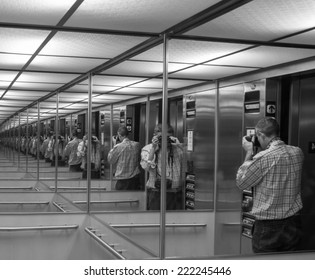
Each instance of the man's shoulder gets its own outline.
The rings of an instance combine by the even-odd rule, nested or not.
[[[299,155],[303,157],[304,155],[304,154],[301,148],[297,146],[287,145],[286,145],[288,149],[292,151],[294,154]]]
[[[152,147],[152,143],[145,145],[142,149],[142,151],[150,151],[151,147]]]
[[[178,142],[179,143],[172,143],[173,150],[175,147],[175,149],[183,151],[183,144]]]
[[[68,145],[72,145],[73,146],[79,144],[80,141],[77,139],[73,139],[69,141],[68,144]]]
[[[129,140],[132,145],[136,146],[140,146],[140,143],[136,141],[130,140]]]
[[[302,149],[300,147],[288,144],[281,140],[277,140],[279,141],[276,141],[274,146],[273,147],[274,149],[278,148],[282,148],[291,150],[293,151],[302,152]]]
[[[288,155],[288,154],[292,156],[292,155],[297,156],[304,157],[304,155],[302,150],[300,147],[287,144],[286,143],[282,141],[277,141],[279,142],[274,144],[276,145],[273,145],[268,149],[262,151],[257,154],[258,157],[267,157],[272,156],[280,157],[283,155]]]

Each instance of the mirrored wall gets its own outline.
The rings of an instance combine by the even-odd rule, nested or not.
[[[150,143],[153,136],[154,129],[157,124],[162,122],[162,101],[161,96],[152,98],[148,96],[138,99],[136,103],[129,102],[125,104],[121,103],[103,107],[98,104],[92,106],[91,115],[89,120],[88,94],[81,94],[81,101],[76,105],[79,110],[74,113],[67,114],[67,110],[64,104],[68,102],[70,93],[61,93],[50,99],[40,103],[17,116],[8,123],[6,131],[2,131],[2,146],[1,191],[9,193],[13,191],[20,193],[19,198],[22,203],[26,195],[30,200],[46,193],[48,201],[53,196],[49,211],[60,211],[64,212],[73,211],[147,211],[147,190],[146,186],[149,175],[140,165],[140,154],[139,159],[140,181],[137,190],[116,190],[115,166],[109,163],[107,156],[113,145],[113,138],[120,126],[126,126],[129,133],[128,138],[139,143],[141,148]],[[198,149],[187,151],[187,126],[189,131],[194,130],[190,120],[183,117],[185,113],[187,96],[176,96],[168,99],[169,105],[168,118],[174,129],[174,135],[182,145],[184,160],[198,168]],[[200,189],[200,200],[196,191],[196,199],[187,200],[183,197],[178,210],[207,209],[213,209],[213,191]],[[192,184],[194,170],[185,166],[183,170],[183,186],[189,170]],[[198,96],[194,95],[193,99],[199,102],[205,102]],[[70,153],[71,148],[76,150],[77,157]],[[90,170],[88,170],[88,151],[90,155]],[[213,188],[213,183],[208,183],[206,187]],[[24,206],[15,208],[28,211]],[[79,144],[73,145],[75,138]],[[80,146],[83,152],[78,155]],[[73,157],[79,158],[73,162]],[[42,110],[48,110],[46,114]]]

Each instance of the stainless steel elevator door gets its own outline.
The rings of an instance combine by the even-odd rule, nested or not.
[[[305,158],[303,169],[302,186],[303,213],[302,218],[302,226],[304,235],[302,245],[302,249],[315,249],[315,227],[314,223],[315,215],[315,203],[314,205],[315,197],[315,150],[310,149],[313,142],[315,144],[315,112],[314,108],[315,100],[315,77],[300,79],[299,104],[299,127],[297,132],[298,134],[298,145],[303,150]],[[293,107],[298,106],[298,104],[292,104]]]

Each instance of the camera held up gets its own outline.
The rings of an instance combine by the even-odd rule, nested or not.
[[[260,147],[261,147],[257,137],[256,135],[252,134],[253,135],[249,135],[244,138],[249,142],[252,142],[253,144],[253,155],[257,154],[258,151]]]
[[[175,143],[175,141],[171,136],[167,136],[167,143],[168,145],[174,143]],[[162,134],[158,134],[160,135],[157,135],[158,141],[158,145],[161,146],[162,140]]]

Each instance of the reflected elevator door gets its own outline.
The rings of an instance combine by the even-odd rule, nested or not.
[[[299,127],[298,131],[299,137],[299,147],[303,150],[305,158],[303,169],[302,186],[302,198],[303,202],[302,223],[304,236],[302,244],[302,249],[315,249],[315,226],[314,222],[315,216],[315,168],[314,170],[315,162],[315,149],[312,149],[312,146],[315,142],[315,112],[314,108],[315,100],[315,77],[300,79],[300,90]],[[295,103],[291,106],[297,106]]]

